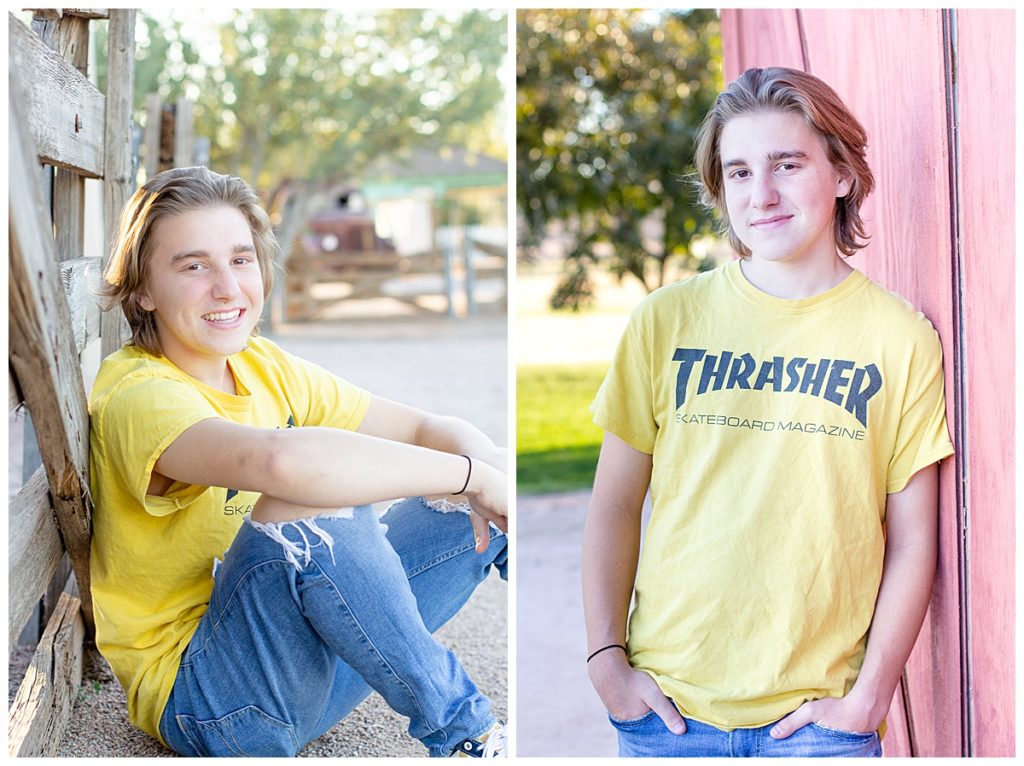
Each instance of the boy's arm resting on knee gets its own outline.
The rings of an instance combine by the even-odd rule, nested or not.
[[[313,427],[290,429],[261,429],[212,417],[188,428],[165,449],[155,464],[155,473],[183,483],[260,492],[296,505],[330,508],[347,507],[412,495],[441,494],[457,491],[466,479],[468,464],[461,456],[342,429]],[[507,513],[507,476],[486,464],[475,464],[466,494],[477,512],[502,527]]]
[[[914,474],[902,491],[888,495],[886,506],[886,538],[883,571],[863,662],[856,683],[844,698],[826,698],[808,702],[779,722],[772,736],[786,737],[811,721],[847,731],[872,731],[878,728],[889,710],[895,690],[918,635],[930,601],[937,558],[938,465],[933,463]]]
[[[610,432],[605,432],[584,532],[582,570],[584,607],[589,655],[605,646],[626,643],[626,622],[639,559],[642,509],[652,473],[652,456],[637,450]],[[670,729],[678,733],[686,730],[683,719],[650,676],[631,667],[625,652],[619,649],[611,649],[599,653],[588,662],[588,674],[606,709],[616,717],[624,719],[635,718],[654,710]]]

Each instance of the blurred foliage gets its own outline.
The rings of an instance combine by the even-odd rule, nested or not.
[[[504,92],[498,73],[507,52],[507,23],[504,11],[472,10],[456,13],[423,9],[395,9],[361,12],[315,9],[248,9],[226,12],[228,21],[216,27],[220,51],[213,61],[182,33],[186,22],[174,15],[162,22],[142,12],[137,19],[136,118],[141,120],[144,95],[156,90],[167,103],[183,95],[195,100],[195,135],[211,138],[211,167],[240,175],[264,186],[284,178],[352,177],[378,156],[401,149],[458,144],[478,152],[504,155],[504,131],[499,121]],[[98,50],[105,50],[106,41],[98,39]]]
[[[541,243],[550,222],[563,221],[574,241],[567,255],[565,277],[552,299],[553,308],[578,308],[589,301],[593,290],[588,272],[603,250],[612,252],[607,263],[617,276],[633,275],[649,291],[665,283],[667,262],[675,257],[694,270],[712,266],[690,251],[693,238],[713,233],[713,220],[700,203],[690,178],[696,134],[701,121],[722,87],[720,28],[717,14],[714,10],[672,11],[576,10],[520,10],[517,19],[517,200],[523,225],[519,240],[527,257]],[[646,227],[661,234],[659,243],[644,234]]]

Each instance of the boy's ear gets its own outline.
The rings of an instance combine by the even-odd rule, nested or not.
[[[146,292],[140,291],[135,294],[134,298],[137,304],[145,311],[150,312],[155,309],[155,305]]]
[[[852,181],[850,176],[846,175],[841,175],[837,184],[836,195],[837,198],[844,198],[850,193],[852,186]]]

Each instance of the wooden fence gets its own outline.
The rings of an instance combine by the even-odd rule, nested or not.
[[[9,637],[12,645],[57,570],[66,550],[73,575],[57,602],[9,714],[9,755],[21,756],[54,755],[76,697],[81,676],[83,640],[94,630],[89,571],[91,517],[88,453],[88,415],[80,359],[81,351],[99,338],[103,356],[118,348],[124,339],[123,318],[115,311],[101,317],[88,289],[101,270],[100,258],[83,258],[86,178],[103,179],[104,240],[110,244],[121,209],[133,190],[131,140],[135,10],[36,11],[31,28],[9,14],[9,218],[10,408],[28,407],[43,464],[11,501],[9,523]],[[108,86],[103,94],[86,79],[90,21],[109,17]]]
[[[905,296],[931,319],[944,343],[948,424],[958,454],[941,466],[939,565],[930,610],[893,705],[885,747],[886,755],[1007,756],[1014,755],[1014,386],[1013,343],[1015,234],[1014,181],[1014,11],[928,10],[738,10],[721,12],[726,78],[732,80],[748,67],[779,65],[808,70],[833,86],[863,123],[869,135],[869,158],[878,186],[863,212],[873,241],[851,262],[883,285]]]
[[[270,193],[267,206],[282,248],[277,261],[282,271],[264,313],[274,326],[286,323],[321,320],[337,303],[384,298],[403,304],[419,314],[457,316],[457,298],[462,298],[465,316],[476,315],[482,303],[503,310],[507,307],[507,243],[496,240],[495,230],[448,220],[445,226],[435,227],[433,221],[443,220],[443,213],[437,204],[418,225],[431,234],[432,241],[417,252],[401,252],[397,242],[384,241],[377,233],[373,212],[349,213],[330,204],[346,191],[338,183],[287,180]],[[500,278],[502,287],[496,300],[479,294],[476,280]],[[440,309],[431,299],[443,297]],[[461,277],[461,290],[457,289],[457,271]]]

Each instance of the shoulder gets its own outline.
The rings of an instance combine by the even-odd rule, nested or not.
[[[100,425],[108,414],[116,412],[128,417],[137,417],[139,413],[147,413],[151,416],[169,407],[189,403],[193,405],[205,402],[202,394],[184,373],[162,358],[153,356],[130,345],[126,345],[103,361],[98,372],[89,397],[89,410],[94,426]]]
[[[634,316],[644,316],[656,320],[667,314],[677,315],[681,312],[692,311],[706,301],[714,300],[717,294],[728,286],[728,278],[726,273],[729,263],[704,272],[700,272],[654,290],[634,309]]]
[[[897,292],[890,290],[867,277],[863,294],[864,305],[860,308],[865,316],[871,317],[883,337],[889,340],[936,349],[939,345],[938,334],[930,319],[906,298]]]

